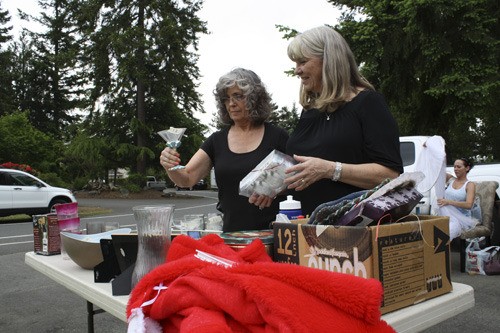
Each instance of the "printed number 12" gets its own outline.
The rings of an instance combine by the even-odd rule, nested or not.
[[[291,249],[290,248],[292,241],[292,235],[290,229],[279,229],[278,232],[279,248],[278,246],[277,252],[280,254],[289,255],[293,255],[293,253]],[[283,248],[283,241],[286,240],[286,244]],[[283,232],[283,237],[282,234],[282,230]]]

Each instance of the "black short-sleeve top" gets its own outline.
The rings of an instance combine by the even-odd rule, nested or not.
[[[253,151],[246,153],[234,153],[229,149],[228,140],[228,135],[229,129],[224,129],[214,133],[202,144],[201,149],[207,153],[211,160],[214,167],[215,175],[217,183],[219,201],[218,208],[223,214],[223,231],[261,230],[269,228],[269,224],[274,221],[279,209],[279,200],[274,200],[272,207],[261,210],[254,205],[248,203],[248,197],[239,195],[239,182],[262,161],[269,153],[275,149],[281,152],[285,152],[286,143],[288,138],[288,133],[283,129],[269,123],[265,123],[265,129],[263,138],[259,146]]]
[[[321,112],[317,109],[303,110],[298,124],[288,140],[286,151],[289,155],[311,156],[333,161],[351,164],[377,163],[395,170],[399,173],[403,172],[402,160],[400,155],[398,127],[388,108],[383,97],[380,93],[369,90],[363,90],[355,98],[332,113]],[[298,191],[293,193],[295,200],[301,200],[303,214],[311,214],[318,205],[334,200],[361,189],[344,183],[323,179],[313,184],[303,191]]]

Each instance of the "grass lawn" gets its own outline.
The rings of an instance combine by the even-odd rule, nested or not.
[[[78,216],[82,218],[85,217],[90,217],[108,213],[113,211],[109,209],[105,209],[98,207],[78,207]],[[6,223],[27,222],[32,221],[32,217],[28,215],[24,214],[18,214],[16,215],[7,216],[3,217],[0,217],[0,223]]]

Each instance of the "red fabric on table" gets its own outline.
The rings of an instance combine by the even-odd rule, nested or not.
[[[392,328],[382,321],[379,307],[382,297],[382,287],[379,281],[372,279],[365,279],[346,274],[334,273],[290,264],[274,263],[266,253],[264,245],[258,239],[242,250],[237,252],[224,244],[222,239],[214,234],[198,240],[180,236],[175,238],[167,256],[167,262],[146,275],[132,291],[127,310],[128,317],[132,308],[137,308],[144,302],[154,298],[157,292],[153,287],[161,283],[169,288],[162,291],[154,303],[143,308],[144,314],[160,323],[164,332],[395,332]],[[194,256],[196,249],[235,261],[237,265],[226,268],[202,261]]]

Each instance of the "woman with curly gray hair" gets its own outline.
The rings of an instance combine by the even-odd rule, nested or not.
[[[249,203],[248,198],[239,195],[239,182],[251,171],[274,149],[284,153],[288,136],[286,131],[267,122],[272,111],[271,98],[260,78],[252,71],[241,68],[237,68],[219,78],[214,94],[216,101],[219,121],[224,127],[210,136],[193,156],[183,169],[168,170],[173,167],[180,164],[181,159],[177,151],[166,147],[160,157],[160,162],[167,172],[170,179],[181,187],[191,187],[207,175],[213,166],[217,181],[219,201],[218,208],[223,214],[223,231],[261,230],[269,228],[269,224],[274,220],[279,208],[278,204],[280,200],[271,200],[271,198],[252,198],[261,202],[260,206]]]

